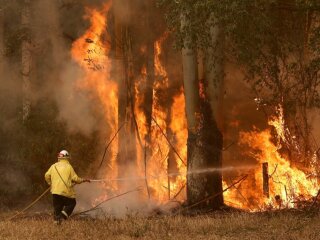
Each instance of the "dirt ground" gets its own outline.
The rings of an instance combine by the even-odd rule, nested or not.
[[[294,211],[286,212],[250,213],[217,213],[198,216],[162,216],[148,217],[128,216],[123,219],[115,219],[108,217],[102,219],[82,218],[75,218],[64,222],[59,226],[53,224],[51,216],[25,217],[11,221],[3,220],[10,214],[2,214],[0,224],[0,239],[87,239],[192,239],[282,239],[307,239],[320,240],[320,213],[310,213]]]

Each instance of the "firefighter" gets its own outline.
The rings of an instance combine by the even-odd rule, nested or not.
[[[75,192],[73,188],[74,184],[79,184],[85,182],[90,182],[90,180],[81,178],[76,174],[74,170],[69,161],[70,157],[68,152],[66,150],[62,150],[58,155],[58,162],[52,165],[49,169],[45,174],[45,179],[47,183],[51,186],[51,190],[53,202],[54,214],[54,222],[59,225],[63,219],[67,219],[72,213],[76,205],[76,197]]]

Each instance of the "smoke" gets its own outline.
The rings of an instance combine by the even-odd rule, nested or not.
[[[77,85],[83,74],[81,68],[71,60],[70,51],[72,42],[80,36],[86,28],[88,23],[83,19],[84,9],[82,2],[66,1],[36,0],[38,1],[30,1],[30,24],[22,26],[21,21],[22,10],[24,6],[21,1],[6,1],[5,5],[0,6],[0,143],[0,173],[3,180],[0,185],[0,194],[5,201],[1,201],[2,204],[6,202],[10,204],[10,197],[24,196],[28,195],[39,179],[43,180],[43,166],[48,166],[57,151],[62,147],[72,147],[72,134],[80,136],[92,136],[92,133],[98,129],[101,122],[102,114],[93,109],[93,106],[99,108],[99,105],[90,93],[82,90]],[[21,41],[30,40],[29,48],[31,56],[29,77],[31,86],[28,93],[31,103],[31,115],[26,123],[22,123],[22,104],[23,94]],[[88,146],[89,138],[80,144],[84,150],[90,148],[88,154],[95,153],[95,146]],[[69,131],[68,139],[61,139],[67,135],[64,129],[57,129],[58,123]],[[90,1],[90,4],[95,4],[103,1]],[[86,165],[94,160],[88,158]],[[36,155],[37,161],[32,161]],[[30,148],[31,142],[35,147]],[[48,139],[51,143],[47,144]]]
[[[19,143],[18,138],[21,137],[21,128],[19,120],[17,117],[17,111],[21,106],[21,100],[20,96],[21,87],[19,83],[20,78],[20,70],[18,66],[7,61],[2,61],[1,64],[2,70],[0,80],[0,149],[1,154],[0,161],[0,174],[1,178],[0,191],[0,208],[7,206],[12,207],[12,196],[17,199],[23,194],[28,194],[30,189],[31,183],[30,178],[25,173],[26,168],[24,168],[18,151],[19,147]],[[5,58],[1,59],[5,60]]]
[[[38,99],[48,95],[56,104],[58,108],[58,114],[57,119],[63,122],[65,122],[70,132],[80,132],[86,135],[89,135],[96,130],[97,120],[92,110],[93,101],[88,92],[82,91],[77,87],[78,82],[81,78],[83,74],[79,66],[74,63],[70,57],[70,46],[64,37],[63,29],[59,17],[58,1],[43,0],[37,1],[34,7],[36,28],[35,26],[34,31],[35,39],[42,39],[38,42],[39,48],[45,48],[49,46],[52,53],[50,64],[50,68],[46,68],[43,83],[42,90]],[[69,21],[74,21],[73,18],[81,20],[82,16],[78,13],[73,16],[73,11],[70,11]],[[39,95],[38,91],[33,95]],[[65,29],[67,32],[69,29]]]
[[[97,217],[102,217],[109,216],[121,218],[133,214],[147,215],[156,209],[163,211],[166,209],[154,201],[154,197],[152,194],[152,189],[150,189],[151,195],[151,199],[148,199],[148,195],[146,186],[146,182],[144,178],[138,177],[137,169],[134,164],[127,164],[126,168],[122,168],[125,172],[120,175],[126,177],[114,178],[110,177],[103,180],[106,180],[102,182],[94,181],[89,184],[83,184],[76,186],[76,191],[78,195],[78,203],[75,212],[82,212],[93,208],[94,207],[98,206],[95,210],[88,213],[90,216]]]
[[[89,215],[97,217],[102,216],[106,216],[123,217],[127,215],[132,213],[132,211],[142,211],[146,205],[142,203],[141,199],[142,193],[136,187],[130,188],[124,188],[120,191],[108,191],[108,185],[91,183],[85,185],[83,184],[76,187],[76,191],[79,196],[79,200],[75,212],[82,212],[91,209],[96,206],[99,205],[97,209],[88,213]],[[123,195],[118,197],[116,196],[123,194]]]

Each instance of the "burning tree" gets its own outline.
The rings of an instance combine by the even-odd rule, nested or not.
[[[219,197],[210,202],[205,203],[204,205],[211,206],[218,208],[223,204],[222,189],[222,178],[220,172],[214,173],[192,173],[196,171],[211,168],[221,168],[222,135],[218,126],[217,117],[219,109],[216,107],[221,99],[216,89],[221,85],[222,79],[219,72],[214,71],[213,66],[207,66],[200,61],[198,70],[196,51],[195,47],[189,37],[185,37],[182,49],[184,76],[184,90],[186,102],[186,109],[188,124],[188,173],[187,198],[189,204],[193,204],[208,196],[220,193]],[[181,28],[183,32],[188,26],[190,19],[188,19],[188,12],[182,13]],[[209,74],[205,74],[204,67],[207,67]],[[212,96],[210,102],[208,95]],[[213,38],[219,37],[213,34]],[[216,62],[216,66],[222,63]]]
[[[163,9],[156,8],[156,1],[146,0],[91,0],[55,2],[50,0],[36,1],[14,1],[21,10],[18,23],[11,23],[6,12],[3,23],[0,11],[0,34],[4,30],[5,39],[0,38],[0,51],[14,49],[14,56],[9,58],[11,62],[18,62],[17,67],[22,69],[22,75],[18,76],[21,93],[19,104],[28,138],[23,149],[32,149],[26,159],[42,156],[41,166],[47,164],[55,149],[65,145],[78,154],[80,166],[86,166],[89,158],[96,162],[91,166],[100,178],[111,180],[99,189],[105,194],[99,198],[105,198],[132,185],[145,187],[145,191],[134,196],[141,202],[159,204],[185,201],[189,204],[204,208],[220,208],[225,200],[229,204],[250,210],[267,209],[282,206],[294,207],[299,199],[311,199],[318,187],[318,147],[312,136],[311,116],[319,106],[319,21],[317,1],[280,0],[238,1],[158,1],[164,8],[169,25],[169,30],[163,20]],[[247,126],[238,119],[229,122],[227,117],[238,115],[241,110],[237,101],[231,102],[227,92],[239,78],[228,71],[232,68],[248,81],[236,84],[250,87],[252,94],[244,106],[250,110],[244,113]],[[241,166],[232,170],[228,169],[228,155],[222,168],[223,140],[230,137],[226,128],[232,125],[236,130],[239,144],[231,149],[233,164]],[[260,123],[260,130],[249,122],[251,111],[257,107],[264,113],[267,121]],[[247,171],[248,176],[240,186],[228,183],[235,181],[224,171],[230,171],[233,177]],[[107,137],[107,144],[101,158],[97,161],[97,149],[102,148]],[[22,27],[18,34],[8,28],[8,21],[11,25]],[[52,9],[53,15],[44,16],[43,9]],[[42,134],[53,135],[46,141],[42,141]],[[40,143],[46,145],[42,148],[33,148]],[[175,43],[176,51],[172,50],[171,44]],[[31,65],[35,75],[30,75]],[[264,170],[262,175],[261,166],[264,162]],[[12,0],[9,7],[14,9]],[[233,105],[225,109],[225,104]],[[228,191],[223,193],[223,185]]]
[[[98,96],[104,108],[106,122],[109,129],[118,129],[115,140],[111,144],[111,150],[106,159],[107,169],[100,174],[113,178],[125,178],[127,181],[117,182],[109,187],[113,190],[121,189],[129,185],[141,184],[141,177],[146,183],[149,197],[158,202],[162,202],[166,199],[176,198],[183,191],[185,179],[182,175],[185,171],[185,159],[183,147],[177,151],[176,147],[185,144],[184,127],[184,113],[175,104],[185,104],[181,97],[181,84],[171,84],[162,56],[162,50],[168,35],[163,31],[151,34],[147,39],[137,37],[153,29],[151,24],[154,20],[148,13],[140,20],[135,14],[140,12],[141,8],[154,9],[154,5],[149,2],[118,1],[111,4],[107,2],[102,9],[88,9],[87,14],[92,26],[73,44],[72,53],[73,57],[84,70],[84,77],[78,81],[80,86],[91,91],[93,95]],[[173,90],[168,89],[170,85],[174,86]]]
[[[240,46],[243,42],[256,40],[240,35],[242,23],[235,22],[236,29],[221,29],[228,22],[232,12],[222,16],[221,11],[225,6],[217,4],[212,5],[214,12],[205,12],[203,25],[207,27],[203,40],[192,22],[204,10],[197,5],[190,4],[179,12],[179,46],[182,52],[184,90],[188,135],[187,172],[185,167],[186,159],[180,155],[184,151],[180,144],[186,141],[185,129],[176,129],[174,117],[179,117],[174,103],[181,100],[180,90],[168,91],[170,85],[168,73],[161,59],[161,50],[166,34],[160,33],[145,40],[137,37],[138,33],[150,31],[151,16],[146,13],[141,24],[136,18],[134,8],[140,5],[133,1],[117,1],[112,5],[106,4],[102,10],[90,10],[88,15],[91,20],[91,28],[75,42],[73,50],[75,58],[86,72],[82,86],[90,89],[98,95],[105,108],[106,120],[110,128],[119,129],[118,139],[111,145],[112,152],[109,157],[107,176],[131,178],[138,176],[145,178],[146,186],[149,196],[162,202],[180,193],[184,186],[185,178],[171,175],[187,174],[187,200],[189,204],[194,204],[209,196],[218,196],[210,201],[204,202],[201,207],[221,207],[223,203],[221,171],[200,172],[205,169],[221,169],[223,119],[224,71],[225,62],[230,61],[230,53],[238,52],[234,59],[244,66],[246,74],[250,79],[256,80],[256,76],[262,77],[273,72],[262,71],[263,75],[251,75],[256,63],[260,66],[269,66],[263,61],[269,61],[273,52],[267,54],[268,58],[262,57],[253,62],[245,62],[254,59],[255,53],[247,50],[246,54],[254,54],[247,59],[243,57]],[[270,17],[267,12],[256,21],[263,26]],[[258,46],[265,51],[272,49],[269,40]],[[239,4],[237,10],[246,9],[255,6]],[[150,179],[159,170],[167,179],[159,176],[155,179]],[[118,189],[127,185],[115,184],[111,188]],[[148,9],[154,7],[146,2],[143,6]],[[268,40],[263,34],[260,38]],[[105,20],[109,14],[109,23]],[[272,20],[267,26],[273,26]],[[242,18],[249,20],[249,15]],[[108,36],[106,29],[112,33]],[[112,94],[108,94],[108,90],[112,90]],[[138,180],[133,184],[139,184]],[[160,187],[166,186],[166,190]],[[256,92],[256,85],[253,85]],[[240,39],[238,43],[235,39]]]
[[[319,21],[317,12],[319,8],[317,1],[266,1],[262,0],[257,2],[247,1],[233,1],[225,3],[218,1],[164,1],[160,1],[166,11],[168,25],[176,33],[177,47],[192,50],[185,56],[189,59],[189,66],[193,67],[196,63],[195,57],[196,50],[208,53],[210,66],[218,76],[221,71],[220,66],[223,61],[225,65],[238,64],[243,71],[244,78],[250,85],[260,109],[264,110],[268,121],[275,128],[272,137],[274,142],[280,141],[277,150],[293,165],[304,167],[309,166],[309,172],[313,172],[314,166],[314,154],[318,148],[316,143],[312,138],[310,119],[313,110],[318,109],[319,95],[319,87],[317,79],[319,75],[318,52],[317,47],[319,43],[318,39]],[[196,72],[190,72],[189,83],[196,85]],[[276,122],[268,118],[275,115]],[[207,50],[209,45],[212,50],[213,54]],[[219,29],[223,25],[223,35]],[[223,42],[223,49],[219,43]],[[219,39],[219,35],[225,37]],[[188,46],[184,43],[188,40]]]

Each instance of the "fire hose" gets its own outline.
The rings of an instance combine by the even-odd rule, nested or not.
[[[48,187],[42,194],[31,203],[22,210],[17,213],[16,214],[12,216],[7,219],[9,221],[24,213],[26,211],[33,206],[43,197],[48,193],[51,187]]]
[[[14,215],[6,219],[8,221],[10,221],[24,213],[33,206],[39,201],[48,193],[51,188],[52,187],[48,187],[43,193],[32,202],[28,205],[22,210],[18,212]],[[101,205],[106,202],[112,200],[112,199],[120,197],[133,192],[140,191],[141,189],[142,188],[138,187],[134,189],[120,194],[112,197],[101,202],[92,208],[82,212],[74,214],[73,216],[74,216],[89,212],[96,209]],[[101,180],[91,180],[89,181],[96,182]]]
[[[202,174],[216,172],[224,172],[238,170],[242,170],[240,169],[246,170],[250,169],[257,168],[257,165],[247,165],[245,166],[241,166],[235,167],[231,166],[219,168],[212,168],[202,169],[191,171],[180,173],[182,172],[177,172],[161,175],[154,176],[150,175],[146,178],[147,177],[129,177],[119,178],[115,178],[95,179],[89,181],[91,182],[103,182],[122,181],[138,180],[153,179],[158,179],[170,177],[182,176],[186,176],[194,174]]]
[[[39,201],[50,191],[51,187],[48,187],[46,190],[33,201],[25,207],[25,208],[18,212],[14,215],[6,219],[8,221],[9,221],[23,214],[24,213],[33,206]],[[120,181],[137,180],[142,180],[146,178],[139,178],[135,177],[137,178],[125,178],[107,179],[93,179],[89,181],[92,182],[99,182],[116,181]],[[126,194],[131,192],[133,191],[131,191],[124,193]],[[124,194],[121,194],[117,197],[124,195]],[[99,206],[101,204],[100,202]],[[87,212],[86,210],[85,212]]]
[[[148,178],[153,179],[157,179],[167,177],[179,176],[183,175],[198,174],[211,172],[220,171],[231,171],[235,169],[244,168],[253,168],[257,166],[243,166],[241,167],[232,167],[216,168],[212,168],[200,170],[189,172],[183,174],[178,172],[165,175],[161,175],[148,177]],[[126,178],[117,178],[93,179],[89,181],[91,182],[102,183],[106,182],[119,181],[125,181],[140,180],[144,180],[147,178],[145,177],[128,177]],[[13,216],[8,218],[7,220],[11,220],[22,214],[33,206],[40,200],[49,192],[50,188],[49,186],[43,193],[32,202],[28,205],[22,210],[18,212],[14,215]],[[122,194],[118,195],[122,197]]]

